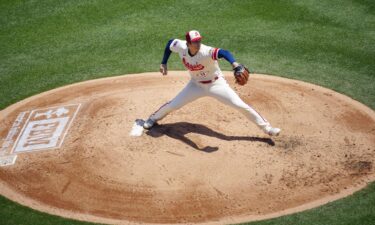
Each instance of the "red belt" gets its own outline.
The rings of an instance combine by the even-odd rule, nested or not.
[[[211,83],[215,80],[217,80],[218,78],[218,77],[217,75],[214,79],[214,80],[213,80],[199,81],[199,82],[204,84]]]

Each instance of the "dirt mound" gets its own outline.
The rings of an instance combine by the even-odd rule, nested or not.
[[[375,148],[375,114],[372,110],[349,98],[330,90],[298,81],[263,75],[253,75],[248,85],[243,87],[235,86],[230,72],[226,73],[227,79],[244,101],[250,104],[275,126],[282,128],[282,134],[276,138],[269,138],[239,112],[209,97],[203,98],[187,105],[163,119],[158,125],[140,137],[131,137],[129,134],[136,119],[146,118],[161,105],[175,96],[184,86],[189,79],[186,72],[171,71],[169,76],[164,77],[156,73],[145,73],[88,81],[60,88],[32,97],[11,106],[0,112],[0,137],[4,140],[21,111],[33,115],[44,115],[49,118],[57,107],[66,105],[77,112],[66,121],[66,127],[60,129],[62,136],[53,140],[62,147],[23,153],[20,147],[15,165],[0,167],[0,193],[30,207],[67,217],[98,222],[118,223],[232,223],[272,217],[313,207],[344,196],[362,187],[374,178]],[[21,137],[14,143],[30,140]],[[9,153],[18,151],[17,145]],[[66,112],[60,108],[59,115]],[[27,128],[18,132],[28,132]],[[38,111],[45,108],[50,110]]]

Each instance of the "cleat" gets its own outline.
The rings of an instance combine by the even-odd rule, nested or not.
[[[153,127],[155,125],[156,121],[152,119],[148,118],[150,119],[148,119],[144,122],[143,126],[145,129],[149,129]]]
[[[271,136],[278,136],[281,131],[281,129],[279,128],[274,128],[270,126],[268,126],[264,128],[263,131],[267,134]]]

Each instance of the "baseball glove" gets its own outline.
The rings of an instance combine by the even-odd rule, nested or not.
[[[245,85],[247,82],[249,78],[249,70],[243,65],[241,64],[239,65],[233,69],[234,71],[234,76],[236,80],[236,84],[237,83],[240,85]]]

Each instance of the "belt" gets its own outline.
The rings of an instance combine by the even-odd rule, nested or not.
[[[218,79],[218,77],[217,75],[214,79],[214,80],[198,81],[201,83],[206,84],[211,83]]]

